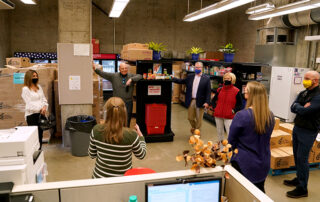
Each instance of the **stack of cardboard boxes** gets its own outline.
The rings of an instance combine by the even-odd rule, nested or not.
[[[26,125],[24,114],[25,114],[25,104],[21,96],[24,78],[24,73],[28,71],[30,68],[2,68],[0,71],[0,96],[0,129],[11,128],[20,125]],[[49,107],[48,111],[51,115],[53,107],[53,82],[57,77],[57,71],[56,67],[41,67],[32,69],[36,70],[39,76],[39,83],[41,86],[48,101]]]
[[[123,48],[121,52],[121,58],[125,60],[131,61],[142,60],[152,60],[152,54],[153,54],[152,50],[149,50],[147,44],[134,43],[130,43],[123,46]]]
[[[172,103],[180,103],[180,100],[179,97],[180,99],[181,84],[179,84],[173,83],[172,96]],[[181,78],[182,66],[183,62],[174,62],[172,66],[172,72],[174,77],[177,78]]]
[[[285,123],[281,123],[280,125],[280,120],[276,118],[276,122],[273,133],[272,133],[270,142],[271,152],[271,168],[275,170],[278,169],[283,169],[295,166],[292,144],[292,136],[293,124]],[[309,163],[316,163],[320,162],[320,142],[315,141],[314,145],[311,150],[309,156]]]

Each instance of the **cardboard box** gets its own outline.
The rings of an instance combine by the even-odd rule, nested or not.
[[[136,82],[134,85],[133,92],[133,96],[136,96]]]
[[[180,103],[179,96],[180,98],[180,94],[181,84],[177,84],[173,83],[172,98],[172,103]]]
[[[289,146],[293,145],[292,144],[292,139],[290,134],[285,132],[281,130],[274,130],[271,136],[270,143],[270,147],[273,148]]]
[[[275,118],[275,121],[274,130],[279,130],[280,119],[279,118]]]
[[[133,100],[133,106],[132,113],[135,114],[136,112],[136,100]]]
[[[180,101],[184,103],[185,103],[185,94],[181,93],[180,96]]]
[[[206,59],[215,59],[223,61],[224,59],[224,54],[221,52],[216,51],[214,52],[208,52],[210,51],[206,52]]]
[[[60,136],[62,133],[61,116],[61,106],[59,105],[59,101],[58,84],[58,80],[55,80],[54,83],[54,95],[55,109],[56,125],[57,136]]]
[[[292,164],[289,166],[295,166],[294,158],[293,154],[293,150],[292,146],[287,146],[289,147],[282,147],[276,148],[283,151],[292,156],[293,160],[292,158]],[[315,162],[314,161],[314,156],[315,152],[311,150],[309,154],[308,162],[311,163]]]
[[[136,66],[133,66],[131,64],[128,70],[128,73],[132,74],[136,74],[136,70],[137,70]]]
[[[149,49],[149,45],[148,44],[134,43],[129,43],[131,44],[127,44],[123,46],[123,50],[139,49],[149,50],[147,49]]]
[[[313,151],[320,151],[320,142],[317,141],[317,139],[314,143],[313,147],[312,148]]]
[[[140,49],[131,49],[129,50],[123,50],[121,53],[121,58],[125,60],[133,61],[140,60],[152,60],[153,53],[152,50]]]
[[[291,156],[288,154],[277,148],[273,148],[275,149],[271,149],[271,154],[270,167],[273,169],[278,169],[289,168],[292,164],[293,156]]]
[[[283,123],[279,124],[279,129],[288,133],[292,135],[292,133],[294,125],[290,123]]]
[[[315,163],[319,163],[320,161],[320,151],[318,150],[319,151],[314,151],[314,155],[313,162]]]
[[[100,44],[98,39],[94,39],[93,37],[92,42],[93,50],[93,54],[99,54],[100,52]]]
[[[28,67],[32,66],[30,64],[30,59],[25,57],[19,57],[21,58],[15,57],[11,57],[13,58],[6,58],[6,64],[9,65],[14,66],[19,68],[24,67]]]

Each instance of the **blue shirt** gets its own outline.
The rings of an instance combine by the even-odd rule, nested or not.
[[[253,183],[257,183],[261,182],[266,179],[270,168],[270,140],[271,136],[274,126],[274,119],[272,116],[272,121],[270,125],[266,129],[266,133],[261,135],[255,132],[255,125],[253,112],[250,108],[239,111],[235,116],[230,127],[230,130],[228,140],[234,150],[236,147],[238,150],[238,154],[234,155],[231,160],[237,162],[243,174],[247,179]]]

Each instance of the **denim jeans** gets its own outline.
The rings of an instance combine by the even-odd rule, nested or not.
[[[309,176],[309,164],[308,159],[310,151],[317,136],[318,132],[317,130],[313,131],[314,130],[305,129],[300,127],[294,126],[292,136],[294,159],[296,167],[297,173],[296,173],[299,183],[298,187],[300,187],[307,191],[308,180]]]
[[[130,127],[130,125],[132,114],[133,105],[133,101],[128,101],[126,102],[125,102],[127,113],[127,127]]]

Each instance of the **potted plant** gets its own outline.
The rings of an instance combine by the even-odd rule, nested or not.
[[[187,51],[187,53],[192,55],[192,60],[198,60],[199,58],[199,54],[205,52],[199,47],[193,47]]]
[[[232,62],[234,58],[234,55],[236,51],[236,48],[235,50],[232,43],[230,43],[226,44],[227,45],[221,47],[221,49],[219,49],[219,51],[224,53],[224,61],[227,62]]]
[[[161,43],[156,43],[152,41],[153,42],[150,42],[148,43],[149,47],[149,49],[153,50],[153,60],[160,60],[161,58],[161,51],[166,51],[166,46]]]

